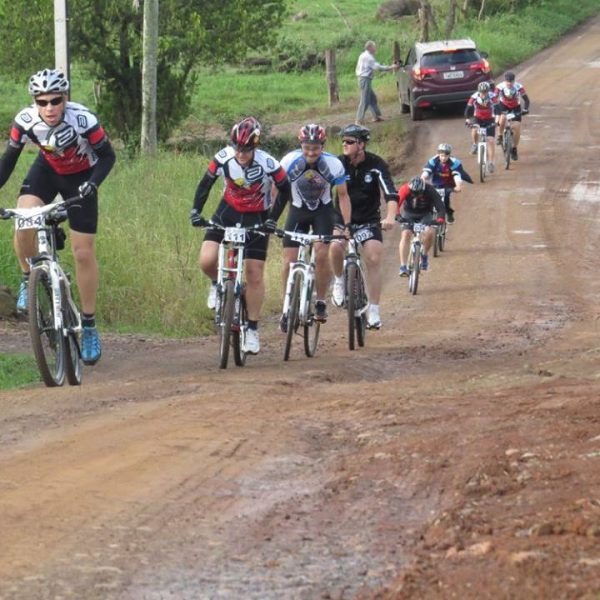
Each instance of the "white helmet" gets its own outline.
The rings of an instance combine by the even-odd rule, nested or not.
[[[44,69],[31,76],[29,81],[28,90],[29,94],[33,97],[49,93],[66,93],[69,89],[69,82],[62,71],[54,69]]]

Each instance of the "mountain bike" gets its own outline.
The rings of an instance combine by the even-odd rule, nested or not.
[[[470,126],[477,129],[477,158],[479,169],[480,182],[484,183],[488,172],[487,147],[487,128],[476,123],[474,123]]]
[[[424,255],[424,246],[422,238],[424,232],[430,227],[437,227],[437,224],[432,222],[418,222],[398,216],[397,219],[400,223],[411,223],[413,235],[411,242],[409,256],[407,265],[409,272],[408,285],[409,291],[412,295],[416,295],[418,290],[420,272],[421,270],[421,262]]]
[[[369,224],[351,226],[352,237],[348,240],[343,269],[345,285],[344,307],[346,307],[348,319],[348,341],[350,350],[355,350],[355,342],[362,348],[365,343],[367,324],[367,313],[369,302],[364,271],[364,266],[360,254],[361,244],[373,237],[373,232]]]
[[[219,367],[223,369],[227,368],[231,349],[236,366],[245,366],[247,354],[244,350],[245,337],[248,326],[248,318],[245,292],[244,269],[244,261],[245,243],[248,235],[252,232],[267,235],[261,223],[250,227],[242,227],[238,224],[233,227],[227,227],[211,220],[202,220],[198,227],[222,230],[224,234],[218,250],[218,268],[217,291],[214,322],[219,334]]]
[[[289,360],[293,340],[295,335],[302,335],[304,344],[304,350],[307,357],[314,357],[318,345],[320,329],[320,322],[315,319],[315,259],[314,242],[327,242],[344,236],[322,235],[290,231],[276,230],[274,234],[280,237],[287,236],[293,241],[300,244],[296,260],[290,264],[282,313],[283,322],[285,326],[286,339],[284,349],[284,362]]]
[[[443,252],[445,248],[447,232],[447,223],[445,220],[443,224],[438,224],[436,228],[433,250],[434,257],[438,257],[440,252]],[[444,200],[446,193],[451,194],[450,190],[446,190],[445,188],[436,188],[436,190],[443,200]],[[437,218],[437,213],[434,209],[434,218]]]
[[[81,385],[83,367],[80,344],[82,329],[80,313],[72,297],[70,279],[59,263],[58,251],[64,247],[65,235],[59,224],[67,219],[67,208],[82,201],[81,197],[77,196],[40,207],[26,208],[0,209],[0,219],[15,219],[15,231],[36,230],[37,255],[29,259],[31,267],[28,288],[28,320],[30,336],[37,365],[44,382],[48,387],[62,386],[66,380],[71,385]]]
[[[509,169],[510,164],[514,145],[514,136],[512,128],[512,122],[517,116],[512,112],[506,113],[506,123],[505,128],[502,139],[502,146],[504,157],[505,169]]]

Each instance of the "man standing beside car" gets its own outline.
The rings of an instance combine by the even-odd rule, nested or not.
[[[375,71],[393,71],[399,69],[399,64],[395,63],[389,66],[379,64],[375,59],[376,43],[370,40],[365,43],[364,50],[360,55],[358,59],[355,72],[358,79],[360,94],[360,98],[356,118],[356,125],[363,125],[366,112],[369,107],[374,115],[374,122],[383,120],[376,96],[372,88],[372,81]]]

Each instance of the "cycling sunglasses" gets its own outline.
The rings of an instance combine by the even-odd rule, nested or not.
[[[45,107],[49,104],[53,106],[57,106],[63,103],[64,99],[62,96],[58,96],[49,100],[39,99],[35,99],[35,103],[39,106],[41,107]]]
[[[345,145],[353,145],[357,143],[357,140],[353,139],[351,140],[347,139],[343,139],[345,140],[342,140],[342,144]]]

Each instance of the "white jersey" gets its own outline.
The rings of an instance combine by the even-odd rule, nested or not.
[[[50,126],[42,120],[35,105],[31,105],[19,112],[15,118],[10,135],[10,144],[18,148],[22,147],[28,139],[39,147],[43,156],[48,162],[55,172],[62,175],[77,173],[91,168],[99,160],[93,148],[102,144],[106,139],[106,133],[99,123],[96,115],[82,105],[74,102],[66,102],[63,118],[56,126]]]
[[[298,208],[304,207],[314,211],[321,205],[329,204],[332,200],[331,189],[332,185],[339,185],[345,182],[345,170],[341,161],[335,156],[329,153],[323,152],[315,164],[309,165],[306,160],[301,149],[297,149],[285,155],[280,164],[286,172],[291,184],[292,198],[292,205]]]

